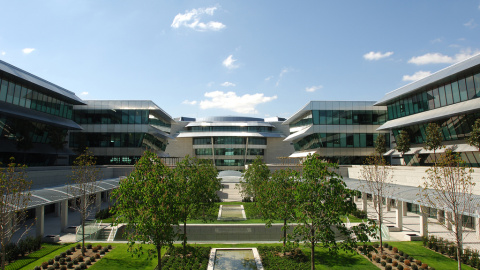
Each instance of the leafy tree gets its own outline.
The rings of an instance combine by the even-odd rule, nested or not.
[[[30,190],[31,182],[27,180],[27,176],[25,170],[27,166],[23,165],[15,164],[13,158],[11,158],[7,168],[0,168],[0,193],[3,197],[0,203],[0,236],[1,258],[1,266],[2,270],[5,269],[6,248],[5,248],[10,241],[14,233],[20,229],[20,226],[26,218],[26,209],[30,199]],[[29,230],[27,229],[25,233]]]
[[[61,129],[56,127],[50,126],[48,129],[48,133],[49,145],[56,150],[56,159],[58,159],[58,151],[62,149],[66,143],[66,130]]]
[[[283,250],[285,255],[287,236],[287,231],[289,228],[288,222],[295,220],[296,214],[296,207],[295,192],[296,186],[299,180],[299,173],[296,171],[288,168],[275,171],[272,173],[271,178],[264,181],[260,187],[260,191],[257,196],[258,206],[262,215],[262,218],[266,220],[266,226],[268,227],[278,219],[283,220],[283,225],[282,229],[283,233],[282,241],[283,239]]]
[[[68,191],[77,201],[70,206],[74,211],[78,211],[81,215],[82,225],[82,255],[85,256],[84,252],[85,238],[85,223],[86,219],[94,209],[90,209],[95,202],[95,198],[92,196],[97,190],[96,182],[99,176],[99,171],[96,167],[96,159],[87,148],[83,153],[74,160],[71,177],[72,183],[66,187]]]
[[[270,174],[270,170],[263,161],[262,157],[257,157],[252,164],[250,164],[245,172],[243,177],[245,181],[240,181],[240,191],[243,197],[252,197],[255,202],[258,194],[258,189],[263,181],[269,178]]]
[[[425,144],[424,149],[429,150],[433,150],[434,152],[434,156],[435,162],[436,164],[436,149],[439,149],[441,146],[443,138],[440,128],[437,123],[429,123],[426,128],[426,141],[423,143]]]
[[[188,219],[200,217],[206,222],[208,215],[206,214],[218,209],[215,204],[218,199],[217,191],[221,190],[221,180],[217,177],[218,173],[213,163],[209,160],[203,160],[186,156],[182,161],[178,163],[175,169],[175,173],[177,188],[181,190],[178,207],[180,222],[184,222],[183,242],[184,255],[185,257],[187,238],[186,228]]]
[[[454,225],[455,229],[452,231],[449,230],[455,240],[457,252],[458,269],[461,269],[461,259],[463,242],[462,223],[462,213],[473,213],[478,206],[478,202],[474,201],[473,191],[475,184],[472,178],[471,174],[473,170],[466,167],[464,162],[459,155],[455,154],[451,150],[447,150],[440,158],[439,162],[426,171],[427,175],[424,179],[423,188],[421,195],[422,202],[427,205],[438,208],[443,206],[445,211],[452,213],[445,216],[446,221]],[[442,223],[442,225],[448,229],[446,223]]]
[[[368,235],[372,235],[374,226],[368,226],[362,223],[357,226],[348,228],[341,218],[342,217],[351,213],[357,209],[353,201],[354,191],[348,190],[341,178],[334,170],[338,168],[337,164],[327,163],[322,162],[317,154],[307,156],[303,163],[302,181],[298,182],[295,193],[296,205],[298,210],[297,221],[298,225],[294,228],[294,234],[304,241],[311,249],[311,269],[315,269],[315,262],[314,253],[315,246],[320,245],[328,249],[331,254],[337,254],[339,249],[348,250],[353,251],[357,246],[357,241],[368,242]],[[337,241],[340,237],[343,241]]]
[[[467,140],[468,144],[475,147],[480,151],[480,119],[477,119],[472,127],[471,134],[470,132],[470,136]]]
[[[404,156],[404,154],[410,150],[410,137],[407,131],[405,130],[401,130],[399,134],[396,138],[396,142],[397,146],[394,148],[401,153],[402,153],[402,159]]]
[[[385,152],[387,152],[386,142],[385,135],[383,134],[378,134],[378,135],[375,141],[375,151],[378,155],[382,156]]]
[[[178,207],[181,190],[177,187],[174,175],[172,171],[162,163],[160,158],[155,154],[149,151],[145,151],[143,155],[135,165],[134,171],[125,179],[120,182],[120,186],[113,192],[113,196],[116,200],[116,213],[118,217],[116,223],[126,223],[125,235],[129,242],[129,251],[135,253],[139,253],[143,251],[142,245],[139,247],[134,245],[138,241],[143,244],[148,243],[152,243],[156,249],[148,251],[149,257],[156,256],[158,261],[158,268],[162,269],[161,260],[161,248],[167,245],[171,246],[177,235],[174,225],[178,225]]]
[[[362,167],[361,172],[362,178],[366,180],[365,184],[363,188],[373,195],[378,199],[374,204],[374,208],[376,212],[378,217],[379,234],[380,246],[382,254],[383,252],[383,238],[381,233],[383,221],[383,205],[382,198],[392,195],[395,191],[392,184],[394,184],[393,177],[393,169],[389,166],[387,166],[385,159],[381,156],[374,155],[367,158],[365,165]]]

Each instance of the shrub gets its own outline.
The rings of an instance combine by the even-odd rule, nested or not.
[[[380,260],[382,260],[378,257],[376,257],[375,260],[376,263],[380,263]]]
[[[40,266],[36,266],[35,265],[34,270],[41,270],[41,267]]]
[[[383,260],[381,263],[382,266],[385,266],[386,264],[385,260],[384,262]]]
[[[375,260],[376,259],[376,255],[374,255],[376,254],[372,255],[372,259]]]
[[[390,258],[388,258],[386,259],[387,263],[392,263],[392,259]]]
[[[77,258],[79,262],[83,262],[84,261],[84,257],[81,255],[80,254]]]
[[[72,258],[69,256],[67,257],[66,258],[67,263],[72,261]]]
[[[86,265],[91,265],[91,261],[92,260],[89,259],[85,260]]]
[[[402,256],[400,256],[399,260],[400,262],[404,262],[404,257]]]
[[[108,245],[108,249],[112,249],[112,245]]]
[[[102,247],[102,245],[97,245],[97,248],[100,250]]]
[[[54,266],[50,266],[46,269],[49,270],[53,270],[56,268]]]
[[[60,267],[60,270],[67,270],[67,267],[64,265]]]
[[[404,256],[404,252],[400,250],[398,252],[400,256]]]
[[[412,270],[418,270],[418,266],[415,264],[414,264],[411,266]]]
[[[391,250],[394,248],[392,246],[388,246],[388,249]]]
[[[397,261],[393,261],[392,264],[392,266],[396,267],[398,264],[398,262]]]
[[[71,261],[67,263],[67,267],[70,269],[74,268],[73,267],[73,261],[72,263]]]
[[[394,253],[398,253],[398,248],[394,247],[393,246],[393,251]]]
[[[389,244],[388,243],[384,243],[383,246],[384,248],[388,248],[389,246]]]
[[[423,263],[419,260],[416,260],[415,263],[419,266],[423,265],[421,264]]]
[[[76,248],[75,247],[71,247],[70,250],[72,253],[76,251]]]
[[[393,257],[398,260],[400,257],[401,256],[397,254]]]
[[[76,246],[76,249],[80,249],[81,247],[80,243],[79,245],[78,243]]]
[[[380,257],[384,260],[388,257],[385,255],[383,255]]]
[[[63,258],[65,258],[67,254],[64,252],[63,252],[59,255]]]
[[[57,262],[56,261],[53,265],[55,269],[58,269],[60,266],[61,265]]]
[[[66,259],[64,258],[60,258],[59,262],[60,262],[61,265],[64,265],[66,263]]]
[[[93,247],[92,250],[93,252],[97,252],[98,250],[98,248],[97,247]]]
[[[54,261],[53,259],[49,259],[48,262],[49,265],[53,265]]]
[[[91,256],[90,259],[91,262],[95,262],[96,261],[95,256]]]
[[[421,269],[428,269],[428,264],[424,263],[421,265]]]
[[[75,265],[79,263],[78,259],[76,258],[72,260],[73,264],[75,264]]]
[[[390,265],[386,265],[385,268],[387,270],[392,270],[392,266]]]
[[[76,265],[75,270],[81,270],[81,267],[79,266],[77,266]]]
[[[379,243],[378,245],[377,243],[373,245],[375,247],[373,248],[378,248],[379,247]]]
[[[100,252],[100,255],[104,255],[105,253],[104,249],[103,251],[102,249]]]
[[[43,269],[47,269],[48,267],[48,262],[42,262],[41,266]]]
[[[66,255],[72,255],[72,251],[71,250],[67,250],[66,253]]]
[[[98,259],[100,259],[100,254],[96,253],[98,254],[95,254],[95,258]]]
[[[397,268],[399,270],[403,270],[404,269],[402,265],[398,265]]]
[[[81,263],[80,265],[81,269],[87,269],[87,267],[85,263]]]
[[[408,266],[412,265],[411,264],[410,260],[404,260],[404,264]]]
[[[92,249],[92,244],[87,244],[87,249]]]
[[[57,262],[60,260],[61,256],[58,255],[54,257],[54,260]]]

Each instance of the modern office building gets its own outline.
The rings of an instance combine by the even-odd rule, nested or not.
[[[133,165],[141,156],[146,149],[151,150],[162,156],[167,146],[169,139],[174,139],[170,135],[171,125],[174,120],[164,111],[152,101],[114,100],[85,100],[86,105],[73,106],[73,120],[82,126],[83,130],[70,132],[69,139],[69,146],[73,149],[80,150],[88,147],[97,158],[97,164],[105,165],[112,164]]]
[[[8,165],[10,157],[14,157],[16,161],[31,166],[68,165],[68,156],[74,153],[66,145],[66,136],[68,130],[81,130],[81,126],[72,121],[73,105],[84,105],[83,101],[72,92],[0,60],[0,162]]]
[[[290,135],[283,141],[293,143],[296,152],[289,157],[302,157],[312,153],[317,153],[324,159],[344,165],[347,164],[363,164],[366,157],[370,155],[374,152],[374,143],[379,133],[385,134],[386,142],[388,148],[390,141],[390,137],[388,131],[377,131],[378,127],[386,122],[387,118],[387,106],[374,106],[375,102],[369,101],[311,101],[282,124],[289,126]]]
[[[425,129],[428,124],[435,121],[441,128],[445,148],[437,150],[436,153],[442,153],[447,147],[459,153],[464,161],[471,166],[476,167],[480,166],[480,156],[477,149],[468,145],[466,141],[474,121],[480,117],[480,67],[480,54],[470,58],[439,71],[429,76],[414,82],[388,93],[374,105],[388,108],[388,121],[379,127],[378,131],[391,131],[396,138],[401,130],[406,130],[409,134],[412,145],[410,151],[405,154],[404,162],[409,165],[429,165],[434,161],[433,151],[428,151],[423,148],[426,137]],[[392,155],[392,164],[400,164],[400,153],[392,150],[386,154]]]
[[[172,135],[177,139],[169,143],[165,152],[173,157],[194,156],[203,159],[211,159],[219,170],[243,170],[246,164],[248,164],[258,156],[262,157],[265,163],[278,163],[277,158],[287,156],[293,152],[293,146],[288,143],[284,143],[283,140],[288,134],[288,127],[280,125],[286,119],[276,118],[267,118],[267,119],[248,117],[226,116],[212,117],[198,119],[185,117],[180,117],[172,127]]]

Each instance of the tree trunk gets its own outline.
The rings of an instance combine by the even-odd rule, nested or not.
[[[184,227],[183,242],[183,248],[184,262],[186,258],[186,243],[187,239],[186,234],[186,218],[184,221]]]
[[[315,230],[312,222],[311,233],[311,240],[312,238],[311,245],[311,270],[315,270],[315,260],[314,256],[315,242],[314,238],[315,236]]]
[[[163,269],[162,268],[161,259],[161,250],[162,246],[157,246],[157,266],[159,270]]]
[[[85,256],[84,252],[85,238],[85,214],[82,214],[82,251],[81,249],[82,256],[86,257]]]
[[[284,232],[283,247],[283,251],[285,257],[286,254],[286,237],[287,233],[286,232],[287,228],[286,227],[287,223],[287,219],[284,219],[284,226],[283,228]]]
[[[4,270],[5,270],[5,266],[6,262],[5,264],[6,254],[6,248],[4,248],[5,246],[6,245],[2,244],[2,252],[1,257],[2,255],[1,262],[1,269]]]
[[[378,203],[378,211],[379,227],[380,249],[382,255],[383,253],[383,244],[382,227],[382,223],[383,225],[382,218],[382,198],[379,196],[378,195],[379,199],[377,197]]]
[[[461,253],[462,249],[457,245],[457,257],[458,263],[457,261],[458,266],[458,270],[461,270],[462,269],[461,262]]]

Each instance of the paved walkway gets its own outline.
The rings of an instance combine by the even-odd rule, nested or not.
[[[403,217],[403,232],[390,232],[391,240],[389,241],[407,241],[405,235],[413,233],[420,234],[420,215],[414,213],[408,212],[406,216]],[[439,224],[438,220],[433,218],[428,218],[428,230],[429,234],[446,239],[453,242],[454,238],[453,234],[449,232],[446,228]],[[464,247],[479,250],[480,252],[480,239],[477,238],[474,230],[466,228],[465,227],[463,232],[464,236]],[[396,209],[393,206],[388,213],[384,207],[384,222],[386,226],[391,225],[395,226],[396,220]],[[373,207],[373,203],[369,200],[367,208],[367,214],[369,218],[376,219],[377,215]],[[361,202],[357,202],[358,209],[362,209]]]

